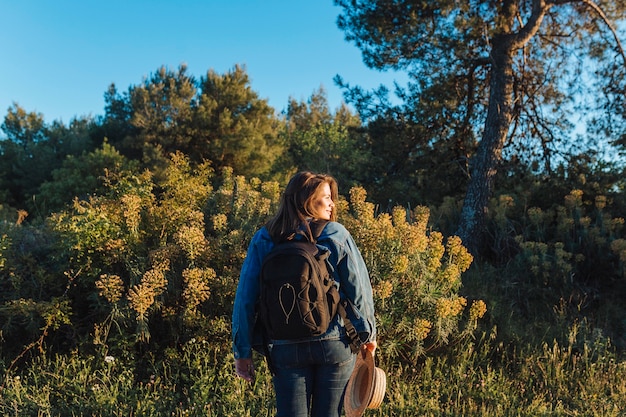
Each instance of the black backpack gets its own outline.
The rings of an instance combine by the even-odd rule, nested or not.
[[[267,334],[271,339],[296,339],[323,335],[337,312],[340,296],[334,281],[330,274],[327,259],[330,253],[321,249],[313,242],[304,237],[304,239],[278,242],[263,261],[260,276],[260,298],[258,306],[258,313]]]

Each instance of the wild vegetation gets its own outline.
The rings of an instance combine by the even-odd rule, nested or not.
[[[330,110],[322,88],[304,102],[291,100],[280,115],[257,95],[242,67],[196,78],[183,65],[177,69],[160,68],[140,84],[120,93],[114,85],[107,89],[105,115],[47,124],[43,116],[12,105],[4,118],[0,148],[0,412],[9,416],[273,416],[271,379],[260,356],[256,381],[251,386],[234,376],[230,339],[230,315],[239,272],[251,236],[273,214],[286,179],[299,169],[331,173],[340,181],[339,217],[356,239],[371,274],[380,334],[376,360],[388,375],[388,393],[380,409],[365,412],[371,416],[619,416],[626,410],[626,284],[626,199],[622,153],[624,141],[622,68],[600,73],[614,81],[601,100],[592,129],[570,141],[565,124],[550,125],[539,111],[565,99],[541,64],[558,55],[535,55],[534,68],[514,79],[521,97],[532,89],[537,94],[511,114],[515,128],[502,148],[486,189],[480,240],[470,247],[458,236],[476,154],[488,100],[469,93],[468,77],[441,68],[436,77],[421,77],[419,62],[411,73],[417,83],[400,92],[404,105],[390,106],[382,91],[368,93],[346,85],[346,96],[358,113],[346,105]],[[600,37],[602,26],[624,8],[615,1],[601,19],[583,13],[590,1],[552,3],[545,12],[554,30],[565,17],[579,16],[576,26]],[[417,10],[405,28],[435,17],[438,24],[456,22],[475,43],[483,42],[474,32],[481,19],[453,19],[478,9],[457,10],[444,8]],[[358,30],[361,16],[346,2],[338,2],[345,12],[341,27],[348,32]],[[372,66],[386,67],[388,57],[372,45],[366,56]],[[610,67],[618,49],[599,48],[593,57]],[[485,95],[488,73],[478,71],[473,86]],[[452,31],[437,48],[463,44]],[[535,52],[546,46],[547,38],[539,36],[532,43]],[[521,22],[535,11],[523,8],[515,17]],[[348,37],[364,41],[370,34],[365,29]],[[397,12],[386,8],[381,25]],[[560,45],[575,45],[577,35]],[[489,36],[503,36],[501,26]],[[521,53],[514,62],[528,64]]]

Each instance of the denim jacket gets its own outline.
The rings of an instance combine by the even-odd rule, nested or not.
[[[351,321],[364,342],[376,341],[376,330],[372,289],[365,263],[351,235],[344,226],[336,222],[328,222],[318,239],[317,244],[330,251],[329,261],[333,269],[332,273],[337,284],[342,298],[350,301],[353,307],[347,310]],[[246,258],[243,264],[236,293],[232,318],[232,330],[233,350],[235,358],[251,358],[252,348],[260,343],[260,336],[255,329],[256,312],[255,307],[260,293],[259,278],[262,261],[274,245],[267,229],[264,227],[255,233],[249,245]],[[271,341],[275,344],[299,342],[324,339],[339,338],[345,331],[341,317],[337,314],[326,333],[320,336],[294,341]]]

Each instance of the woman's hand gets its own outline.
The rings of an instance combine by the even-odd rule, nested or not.
[[[255,372],[254,366],[252,358],[243,358],[239,359],[235,359],[235,366],[236,374],[240,377],[251,383],[254,382]]]
[[[372,353],[372,355],[373,355],[377,347],[377,343],[376,341],[372,341],[364,344],[364,346],[368,351]]]

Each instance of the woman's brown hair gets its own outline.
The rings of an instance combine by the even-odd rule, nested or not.
[[[328,184],[330,188],[332,201],[337,201],[338,195],[338,190],[337,181],[330,175],[313,173],[309,171],[303,171],[294,175],[290,180],[285,190],[282,195],[277,213],[266,225],[272,239],[276,242],[283,240],[290,239],[294,235],[296,231],[304,226],[304,231],[311,240],[312,235],[308,220],[311,219],[315,220],[313,202],[320,195],[324,184]],[[334,209],[331,214],[331,221],[336,221],[336,213]]]

